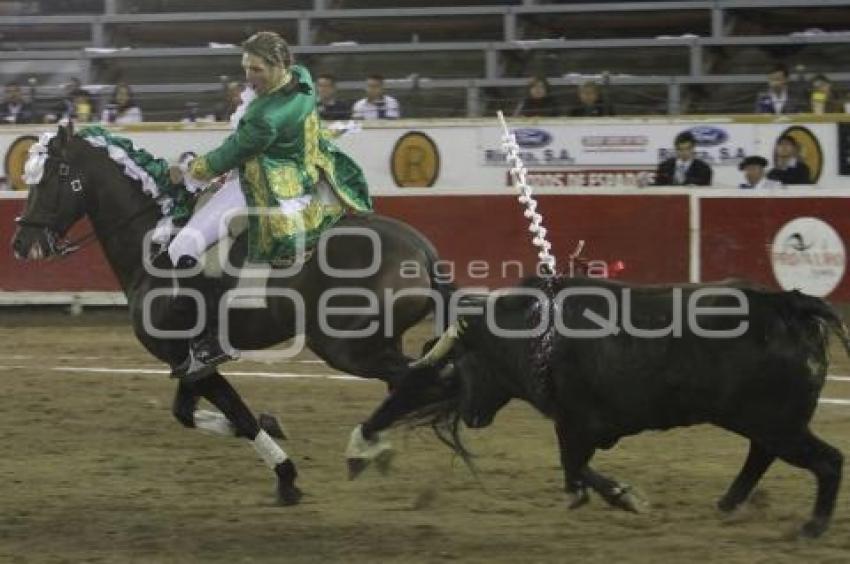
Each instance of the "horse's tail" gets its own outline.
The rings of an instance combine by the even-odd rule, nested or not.
[[[436,249],[429,245],[424,248],[428,261],[429,277],[432,289],[437,293],[440,299],[436,300],[434,315],[440,322],[436,327],[440,334],[445,331],[452,322],[450,318],[450,307],[452,296],[457,290],[457,286],[453,282],[450,277],[444,276],[439,270],[439,266],[440,260],[437,254]]]

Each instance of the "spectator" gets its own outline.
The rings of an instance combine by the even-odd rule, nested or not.
[[[795,139],[789,135],[783,135],[777,141],[775,149],[775,168],[771,169],[767,175],[767,178],[786,184],[813,184],[809,168],[803,161],[799,159],[799,146]]]
[[[659,164],[656,173],[655,185],[662,186],[686,186],[690,185],[707,186],[711,184],[712,176],[712,168],[702,160],[695,158],[696,141],[692,133],[686,131],[677,135],[674,142],[676,157],[669,158]]]
[[[738,187],[745,189],[765,189],[778,188],[782,187],[782,183],[769,179],[765,175],[765,169],[768,164],[768,160],[760,156],[749,156],[742,160],[738,169],[744,172],[745,182]]]
[[[114,90],[110,101],[102,112],[101,121],[105,123],[124,124],[138,123],[143,121],[141,109],[134,100],[132,91],[129,85],[125,83],[119,83]]]
[[[4,100],[0,108],[0,123],[15,124],[24,124],[33,123],[35,119],[35,115],[31,104],[25,101],[22,94],[20,86],[15,82],[11,82],[6,85],[4,92]]]
[[[64,87],[64,98],[55,106],[53,111],[45,116],[45,121],[50,123],[65,119],[71,119],[86,122],[91,121],[93,103],[90,93],[83,88],[80,80],[76,78],[72,78]]]
[[[526,95],[524,99],[518,104],[514,112],[514,117],[553,117],[561,115],[561,111],[556,99],[550,95],[550,86],[546,78],[539,76],[531,78],[527,86]]]
[[[231,117],[241,103],[241,97],[243,90],[243,85],[237,81],[230,81],[225,87],[222,101],[215,107],[215,120],[225,122],[229,121]]]
[[[767,91],[759,93],[757,97],[755,113],[786,114],[795,113],[799,111],[799,104],[793,98],[789,86],[789,74],[786,66],[781,64],[774,67],[768,75],[768,83],[769,87]]]
[[[366,83],[366,97],[358,101],[352,106],[351,115],[352,119],[396,119],[400,117],[400,106],[398,101],[394,98],[384,93],[384,79],[382,75],[373,74],[368,77]]]
[[[810,111],[815,114],[834,113],[842,113],[844,108],[839,96],[833,91],[832,83],[827,76],[820,74],[812,78],[812,83],[810,100],[811,104]]]
[[[598,85],[594,82],[588,81],[579,86],[577,90],[579,105],[571,110],[570,115],[574,117],[591,117],[613,115],[611,109],[602,102]]]
[[[327,121],[347,120],[351,118],[350,106],[336,99],[336,82],[335,77],[329,74],[320,74],[316,81],[317,103],[317,108],[320,118]]]

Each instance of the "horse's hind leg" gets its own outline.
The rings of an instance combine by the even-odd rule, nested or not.
[[[240,434],[234,424],[222,413],[197,408],[199,394],[195,385],[180,381],[176,390],[172,406],[172,414],[181,424],[188,428],[194,428],[225,437],[247,437]],[[287,438],[279,422],[273,415],[262,413],[258,416],[258,423],[261,429],[274,438],[283,439]]]
[[[178,384],[172,404],[172,414],[183,426],[190,428],[201,427],[196,424],[195,417],[196,408],[198,403],[199,397],[192,385],[187,384],[181,381]]]
[[[797,436],[776,441],[767,447],[779,457],[792,465],[809,470],[815,475],[817,483],[817,491],[812,518],[801,528],[801,535],[809,537],[819,537],[828,527],[833,513],[842,475],[843,457],[840,451],[817,437],[808,428]]]
[[[194,384],[196,391],[220,410],[234,426],[238,435],[250,439],[255,449],[262,459],[275,473],[278,479],[278,502],[286,506],[298,503],[302,494],[295,484],[297,473],[294,464],[276,442],[261,428],[249,409],[235,390],[223,376],[216,372],[208,377]]]
[[[718,507],[721,511],[730,512],[744,502],[775,459],[777,457],[755,441],[751,440],[748,456],[741,470],[725,494],[718,502]]]

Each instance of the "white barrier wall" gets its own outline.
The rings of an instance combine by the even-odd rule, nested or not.
[[[789,132],[800,142],[803,158],[813,170],[820,172],[817,183],[834,189],[846,186],[846,177],[839,175],[838,124],[831,120],[814,121],[814,116],[749,117],[743,118],[708,118],[702,119],[636,118],[511,120],[530,171],[531,183],[558,192],[567,187],[607,186],[635,186],[651,183],[656,164],[672,154],[673,139],[680,132],[690,130],[698,139],[698,154],[714,168],[714,185],[735,188],[742,180],[737,164],[745,155],[761,155],[771,160],[776,138]],[[389,121],[358,124],[338,139],[338,143],[362,165],[375,194],[424,193],[428,184],[430,193],[510,193],[504,159],[500,149],[500,130],[494,120]],[[143,124],[112,128],[158,156],[174,160],[183,150],[202,152],[214,148],[229,132],[226,125]],[[0,127],[0,154],[6,155],[9,147],[19,136],[39,134],[48,126]]]

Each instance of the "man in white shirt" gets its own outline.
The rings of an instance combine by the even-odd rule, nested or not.
[[[783,183],[769,179],[765,176],[765,170],[768,165],[768,160],[760,156],[748,156],[739,163],[739,170],[744,171],[745,182],[740,185],[739,188],[746,189],[766,189],[783,188]]]
[[[394,98],[384,93],[384,78],[380,75],[374,74],[367,77],[366,88],[366,97],[356,102],[352,107],[352,119],[396,119],[400,118],[400,106],[398,101]]]

